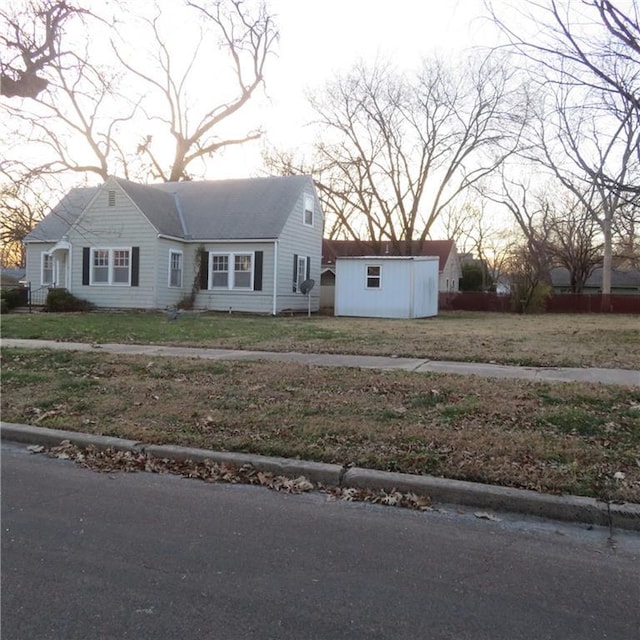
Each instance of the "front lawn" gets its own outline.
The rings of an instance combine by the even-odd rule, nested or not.
[[[438,317],[416,320],[392,320],[331,317],[327,316],[263,317],[208,313],[182,316],[175,321],[160,313],[113,313],[93,312],[85,314],[6,314],[2,316],[2,337],[7,338],[35,338],[96,343],[120,342],[124,343],[167,344],[256,350],[405,356],[437,360],[477,361],[538,366],[585,366],[640,369],[640,317],[631,315],[581,314],[522,315],[474,312],[442,312]]]
[[[2,420],[163,443],[300,458],[420,474],[429,474],[557,493],[569,493],[640,502],[640,389],[581,383],[537,383],[515,380],[488,380],[479,377],[316,367],[291,363],[215,361],[129,356],[10,348],[2,351]],[[202,324],[213,327],[215,318]],[[288,325],[274,320],[272,326]]]

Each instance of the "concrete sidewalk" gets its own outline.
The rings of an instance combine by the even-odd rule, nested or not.
[[[198,358],[214,360],[244,360],[253,361],[264,360],[290,362],[330,367],[348,367],[385,370],[401,370],[418,373],[443,373],[480,376],[492,378],[526,379],[541,382],[583,382],[630,386],[640,386],[640,370],[592,368],[540,367],[511,366],[487,363],[470,363],[447,361],[434,361],[422,359],[380,356],[253,351],[169,346],[159,345],[95,344],[64,342],[46,340],[2,339],[2,346],[9,347],[66,350],[71,351],[98,351],[111,354],[123,354],[168,357]]]

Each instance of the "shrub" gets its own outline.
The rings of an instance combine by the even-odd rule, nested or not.
[[[23,288],[17,288],[3,289],[0,291],[1,307],[1,312],[4,313],[12,309],[22,305],[27,304],[27,290]]]
[[[552,293],[552,289],[549,284],[538,283],[533,286],[525,287],[517,285],[512,289],[511,300],[512,310],[521,313],[541,313],[545,311],[547,302]]]
[[[49,290],[46,301],[45,310],[52,312],[69,312],[80,311],[84,312],[89,311],[94,308],[93,304],[87,300],[76,297],[67,290],[62,288],[54,288]]]

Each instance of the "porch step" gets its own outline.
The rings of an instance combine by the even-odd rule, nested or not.
[[[44,307],[43,305],[31,305],[31,309],[27,306],[16,307],[10,310],[10,313],[20,313],[24,314],[33,313],[38,313],[43,311]]]

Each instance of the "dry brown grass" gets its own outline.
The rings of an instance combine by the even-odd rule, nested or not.
[[[345,337],[345,341],[324,341],[324,350],[342,352],[348,347],[350,353],[427,357],[434,360],[468,361],[547,366],[587,366],[634,369],[640,368],[640,317],[631,315],[563,314],[525,315],[473,312],[461,313],[445,312],[434,318],[413,321],[328,317],[315,319],[315,326],[326,331],[339,330]],[[278,350],[278,341],[262,343],[261,348]],[[316,343],[308,346],[303,344],[294,345],[301,350],[312,350],[320,346]]]
[[[416,320],[399,320],[340,318],[326,316],[279,318],[214,314],[186,316],[175,322],[169,321],[164,314],[118,313],[6,315],[2,319],[2,337],[37,338],[85,342],[109,342],[166,344],[261,350],[408,356],[438,360],[456,360],[539,366],[587,366],[634,369],[640,369],[640,317],[630,315],[580,314],[568,315],[547,314],[537,316],[476,312],[444,312],[435,318]]]
[[[559,493],[575,493],[640,502],[640,389],[587,384],[547,384],[511,380],[497,381],[465,376],[331,369],[295,364],[260,362],[209,362],[181,359],[160,359],[99,354],[5,349],[2,362],[3,378],[2,415],[4,420],[131,438],[146,442],[166,443],[303,458],[420,474],[425,473]]]

